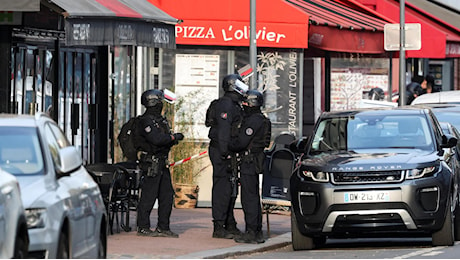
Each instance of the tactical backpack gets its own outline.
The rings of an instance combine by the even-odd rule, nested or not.
[[[136,139],[135,134],[136,136],[136,128],[140,121],[140,116],[136,117],[133,117],[129,119],[129,121],[124,124],[123,125],[118,136],[118,141],[122,150],[124,156],[130,161],[136,161],[138,160],[137,155],[137,151],[136,147],[137,147]]]
[[[210,104],[206,112],[205,125],[206,127],[210,127],[215,125],[217,124],[216,119],[217,118],[216,111],[216,107],[218,99],[214,99]]]
[[[270,118],[269,120],[266,116],[262,116],[264,117],[264,147],[267,148],[270,146],[271,138],[271,123]]]

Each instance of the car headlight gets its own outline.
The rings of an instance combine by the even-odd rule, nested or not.
[[[316,172],[307,170],[302,170],[300,171],[301,173],[303,178],[306,178],[316,182],[329,182],[329,175],[327,172],[317,171]]]
[[[440,170],[440,167],[438,166],[432,166],[428,167],[415,169],[412,169],[406,170],[406,179],[415,179],[425,177],[432,176]]]
[[[26,215],[27,225],[29,229],[40,228],[44,228],[45,226],[45,215],[46,209],[42,208],[35,208],[31,209],[26,209],[25,211]]]

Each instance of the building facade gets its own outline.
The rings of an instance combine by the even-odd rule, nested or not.
[[[155,72],[145,70],[144,64],[150,64],[158,67],[158,53],[161,48],[175,48],[174,24],[178,21],[145,0],[136,0],[112,3],[91,0],[75,2],[61,0],[45,1],[30,1],[34,7],[38,3],[39,9],[25,10],[3,2],[0,6],[0,17],[1,49],[4,58],[0,63],[1,99],[0,111],[21,114],[32,114],[36,112],[46,112],[59,124],[73,145],[79,149],[85,164],[100,162],[114,162],[122,160],[116,140],[121,124],[137,113],[136,100],[140,97],[139,92],[158,83]]]

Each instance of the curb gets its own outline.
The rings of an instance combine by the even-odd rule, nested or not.
[[[290,232],[268,239],[267,239],[265,243],[257,244],[243,244],[228,248],[216,249],[205,251],[197,252],[176,257],[178,259],[221,259],[236,256],[255,253],[260,252],[271,250],[283,247],[287,245],[291,244],[291,232]]]

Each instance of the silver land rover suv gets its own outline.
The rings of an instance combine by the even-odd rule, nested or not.
[[[455,240],[460,240],[460,217],[457,173],[450,168],[450,160],[457,160],[446,150],[456,145],[458,139],[443,133],[437,120],[429,108],[400,107],[399,108],[359,110],[338,112],[326,112],[317,120],[312,137],[298,139],[290,148],[300,156],[290,180],[290,188],[292,207],[291,221],[292,225],[292,245],[294,250],[304,250],[322,246],[328,238],[371,237],[431,236],[433,245],[452,246]]]

